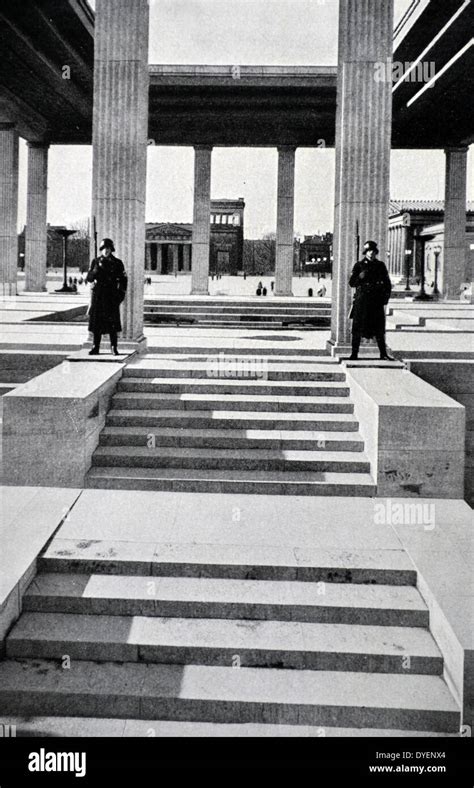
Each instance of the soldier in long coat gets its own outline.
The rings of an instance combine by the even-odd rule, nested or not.
[[[100,248],[101,255],[92,261],[86,280],[92,285],[91,305],[89,311],[89,331],[94,335],[94,343],[90,355],[99,355],[102,335],[109,334],[113,354],[118,356],[118,333],[122,331],[120,312],[120,305],[125,297],[127,286],[127,278],[123,262],[114,256],[115,248],[112,240],[107,238],[102,241]]]
[[[377,245],[374,241],[368,241],[364,246],[364,258],[355,264],[349,282],[350,287],[356,288],[350,317],[353,321],[352,332],[352,349],[351,360],[357,360],[362,336],[363,338],[376,338],[381,360],[395,360],[387,354],[385,338],[385,306],[389,301],[391,293],[391,283],[387,269],[384,263],[377,259],[378,250]]]

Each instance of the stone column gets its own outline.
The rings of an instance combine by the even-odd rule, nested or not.
[[[421,273],[423,262],[424,249],[423,248],[423,239],[420,235],[420,229],[415,227],[414,231],[413,246],[413,259],[414,257],[413,266],[414,274],[415,278],[421,278]]]
[[[191,271],[191,267],[190,256],[191,247],[188,243],[183,246],[183,270],[188,273]]]
[[[408,228],[402,225],[401,230],[401,266],[402,268],[401,273],[402,277],[406,278],[406,268],[407,260],[406,251],[408,248]]]
[[[161,274],[162,270],[162,248],[163,250],[162,244],[158,243],[156,246],[157,254],[157,274]]]
[[[143,330],[145,216],[148,120],[148,92],[149,88],[148,65],[149,0],[97,0],[95,26],[94,104],[93,127],[93,213],[96,217],[99,237],[111,237],[115,243],[117,256],[123,260],[129,278],[128,292],[122,308],[123,339],[134,346],[145,346]]]
[[[390,225],[389,229],[388,240],[387,263],[387,267],[390,274],[393,274],[393,229]]]
[[[151,246],[151,242],[146,242],[145,249],[145,271],[147,272],[151,270],[152,266]]]
[[[192,243],[193,249],[193,257],[191,295],[209,295],[209,287],[208,282],[209,276],[210,240],[210,206],[211,184],[211,168],[212,146],[195,146],[194,202],[193,229]]]
[[[276,252],[275,279],[274,296],[291,296],[294,258],[294,201],[295,179],[295,147],[283,146],[278,148],[278,180],[277,213]]]
[[[351,336],[351,322],[348,318],[352,297],[348,282],[356,254],[356,225],[358,220],[361,245],[369,239],[378,242],[381,260],[385,260],[388,225],[392,102],[392,83],[387,74],[392,56],[393,0],[339,0],[339,17],[338,96],[336,120],[336,178],[333,294],[330,349],[334,352],[340,346],[345,352]]]
[[[172,244],[172,271],[174,277],[178,272],[179,268],[179,244]]]
[[[401,238],[402,234],[402,230],[401,226],[397,226],[397,253],[396,262],[397,260],[396,272],[397,276],[400,276],[402,271],[402,266],[401,262],[402,254],[402,240]]]
[[[25,240],[25,272],[26,276],[25,291],[30,292],[46,291],[47,257],[47,189],[49,144],[39,143],[28,143],[28,163],[27,214]]]
[[[18,194],[19,172],[19,136],[14,124],[0,122],[0,253],[1,295],[17,295],[18,238]]]
[[[444,295],[451,299],[459,299],[461,283],[467,281],[466,262],[466,201],[467,179],[467,159],[468,147],[447,148],[445,152],[446,156],[445,210],[444,223]]]

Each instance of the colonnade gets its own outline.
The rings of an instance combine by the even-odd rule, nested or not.
[[[119,255],[127,262],[129,289],[123,308],[124,340],[144,344],[143,321],[145,218],[149,86],[148,64],[149,0],[96,0],[93,139],[93,214],[96,218],[98,234],[114,238]],[[374,79],[375,64],[392,58],[393,0],[340,0],[338,86],[336,126],[336,178],[332,322],[330,347],[333,352],[348,343],[350,334],[348,277],[355,258],[356,227],[362,241],[376,239],[383,259],[387,250],[391,136],[391,82]],[[15,295],[17,291],[18,240],[17,231],[18,201],[18,130],[12,122],[0,122],[0,249],[2,294]],[[47,197],[48,143],[29,144],[26,246],[25,251],[26,288],[31,292],[46,289]],[[446,149],[445,258],[446,295],[456,298],[465,275],[465,230],[467,147]],[[295,146],[278,147],[278,180],[275,290],[277,296],[292,295],[295,171]],[[208,294],[210,231],[212,146],[195,145],[193,238],[192,242],[192,294]],[[403,227],[395,242],[404,250]]]

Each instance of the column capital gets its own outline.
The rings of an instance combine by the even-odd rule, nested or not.
[[[279,153],[283,153],[294,152],[296,151],[297,147],[296,145],[281,145],[276,147]]]
[[[50,148],[51,145],[50,142],[44,141],[27,141],[27,144],[28,148],[35,149],[42,149],[46,150]]]
[[[193,146],[195,151],[207,151],[212,152],[213,148],[213,146],[211,145],[203,145],[199,144]]]
[[[444,149],[445,154],[452,153],[467,153],[469,149],[469,145],[454,145],[450,146],[446,146]]]

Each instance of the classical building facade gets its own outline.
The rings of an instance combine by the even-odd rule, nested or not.
[[[242,197],[237,200],[224,199],[211,201],[211,211],[210,220],[211,228],[209,254],[209,269],[211,274],[236,274],[243,269],[244,212],[245,203]],[[192,257],[193,223],[151,223],[146,225],[146,247],[145,270],[157,272],[163,275],[185,274],[192,271]]]
[[[444,262],[445,235],[444,230],[444,201],[398,201],[392,200],[390,204],[389,223],[389,236],[387,262],[390,274],[395,279],[403,279],[409,274],[411,280],[421,279],[423,264],[425,267],[425,277],[427,282],[434,282],[436,273],[437,287],[442,293],[445,279]],[[474,204],[468,203],[466,215],[466,232],[465,245],[466,249],[464,281],[470,281],[470,248],[472,228],[474,221]]]
[[[305,236],[304,240],[300,245],[299,249],[300,269],[303,273],[332,273],[333,251],[333,234],[329,232],[322,235],[315,235]]]

